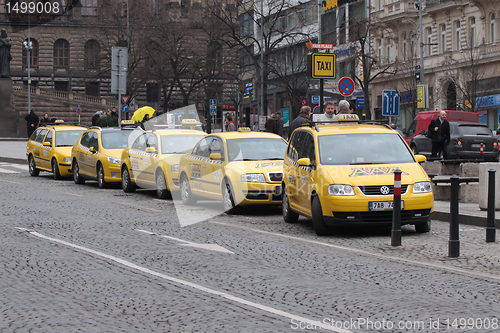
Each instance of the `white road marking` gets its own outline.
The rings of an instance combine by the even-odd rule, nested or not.
[[[17,169],[23,170],[24,171],[28,171],[29,169],[28,165],[16,164],[12,164],[11,166]]]
[[[223,247],[216,244],[206,244],[196,243],[169,236],[163,235],[156,233],[144,230],[136,230],[150,235],[158,236],[164,238],[170,239],[179,242],[184,243],[186,244],[179,244],[182,246],[188,246],[202,249],[216,251],[224,253],[234,254],[234,252],[228,250]]]
[[[313,240],[305,239],[299,237],[270,232],[247,227],[230,224],[222,222],[211,221],[211,223],[247,230],[289,239],[335,248],[341,250],[348,251],[379,258],[402,262],[408,263],[420,266],[442,269],[443,270],[451,271],[478,278],[485,278],[500,281],[500,276],[487,273],[476,272],[464,269],[423,262],[419,261],[380,254],[354,248],[350,248],[345,246],[341,246]]]
[[[17,182],[5,180],[2,180],[0,179],[1,182],[5,182],[14,184],[23,185],[24,185],[24,184]]]
[[[20,171],[11,170],[2,168],[0,168],[0,173],[20,173]]]
[[[43,235],[33,230],[17,227],[16,229],[26,232],[34,236],[57,243],[76,249],[110,260],[127,267],[169,281],[188,287],[216,296],[219,296],[228,300],[248,306],[263,311],[299,322],[319,328],[321,328],[340,333],[355,333],[346,329],[337,328],[319,321],[299,316],[261,304],[243,299],[225,292],[218,291],[207,287],[160,273],[133,263],[105,253],[94,250],[58,239]]]

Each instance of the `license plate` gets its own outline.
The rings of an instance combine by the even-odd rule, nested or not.
[[[481,144],[471,144],[471,147],[474,148],[480,148],[481,146]]]
[[[369,207],[370,211],[380,211],[393,210],[393,201],[378,201],[376,202],[369,202]],[[405,208],[404,207],[404,203],[405,202],[401,201],[401,209]]]

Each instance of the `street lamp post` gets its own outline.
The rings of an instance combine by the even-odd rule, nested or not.
[[[27,67],[28,75],[27,86],[28,106],[28,113],[32,112],[31,111],[31,78],[30,74],[31,58],[31,51],[33,47],[32,44],[30,34],[30,15],[28,12],[28,36],[27,41],[24,41],[23,44],[27,52]]]

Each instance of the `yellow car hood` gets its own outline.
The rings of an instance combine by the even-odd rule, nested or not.
[[[323,165],[320,168],[325,170],[321,171],[330,184],[348,184],[354,186],[389,185],[394,183],[394,171],[398,169],[402,171],[401,180],[401,184],[412,184],[416,182],[429,181],[428,175],[418,163],[405,163],[401,164],[384,164],[362,165]]]
[[[226,168],[230,168],[237,172],[238,171],[242,173],[258,173],[279,172],[283,172],[283,160],[263,160],[261,161],[235,161],[229,162],[226,166]]]

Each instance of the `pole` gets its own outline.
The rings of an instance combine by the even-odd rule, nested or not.
[[[319,103],[320,107],[320,113],[324,113],[324,101],[323,103],[324,97],[324,79],[321,78],[320,81],[320,99]]]
[[[420,53],[420,84],[424,85],[425,84],[424,77],[424,52],[423,31],[423,27],[422,16],[423,4],[422,0],[419,0],[418,6],[419,12],[419,25]]]
[[[31,111],[31,74],[30,76],[31,67],[30,69],[31,63],[31,54],[32,44],[30,34],[30,14],[28,10],[28,39],[26,47],[27,51],[27,56],[28,76],[27,88],[28,102],[28,113],[32,112]]]
[[[118,71],[117,85],[118,97],[118,106],[117,110],[118,116],[118,126],[120,126],[121,122],[122,115],[120,114],[122,113],[121,106],[121,89],[120,85],[121,69],[121,49],[118,49],[117,61]]]
[[[399,168],[394,171],[394,189],[393,216],[391,236],[391,246],[401,246],[402,241],[401,220],[401,176],[402,172]]]
[[[496,170],[492,169],[488,170],[489,175],[488,188],[488,194],[487,217],[486,238],[486,242],[495,242],[496,235],[495,220],[495,174]]]
[[[459,200],[459,177],[456,175],[452,175],[450,179],[451,181],[451,191],[450,210],[451,216],[450,227],[449,250],[449,257],[459,257],[460,250],[459,231],[459,208],[458,204]]]

